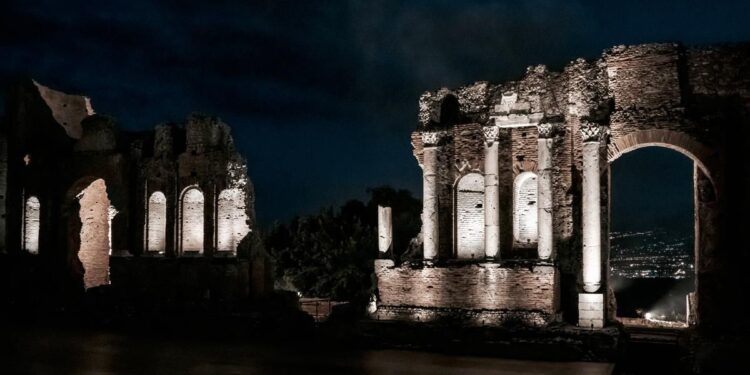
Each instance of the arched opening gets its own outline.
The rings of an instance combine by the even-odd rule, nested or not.
[[[448,94],[442,100],[440,106],[440,119],[439,123],[443,126],[448,126],[458,124],[460,121],[460,108],[458,100],[454,95]]]
[[[696,241],[694,172],[699,170],[697,163],[684,152],[675,152],[675,146],[668,147],[632,147],[610,164],[610,231],[609,284],[614,293],[617,304],[616,316],[626,325],[674,327],[686,327],[690,311],[688,295],[694,292],[696,283]]]
[[[30,196],[25,203],[24,211],[23,234],[23,249],[32,254],[37,254],[39,250],[40,213],[40,202],[38,198],[34,196]]]
[[[183,193],[181,204],[181,249],[183,254],[195,253],[202,254],[204,247],[204,205],[205,201],[204,196],[197,186],[193,186],[186,189]]]
[[[79,204],[80,234],[80,246],[78,252],[78,257],[84,269],[83,281],[86,289],[109,284],[109,258],[111,251],[111,220],[113,216],[104,179],[97,179],[91,183],[76,196]]]
[[[217,251],[222,252],[236,252],[237,246],[242,239],[250,230],[247,221],[245,195],[243,190],[236,188],[222,190],[218,197],[217,234]]]
[[[456,257],[460,259],[472,259],[484,257],[484,232],[485,226],[484,215],[484,176],[477,173],[471,173],[462,177],[456,185],[455,202]]]
[[[149,196],[147,212],[147,251],[162,254],[165,252],[166,244],[166,218],[167,214],[166,199],[165,195],[161,191],[156,191]]]
[[[514,181],[513,198],[513,228],[514,242],[516,247],[533,247],[537,245],[538,233],[537,219],[538,215],[537,206],[538,199],[537,192],[537,175],[532,172],[523,172],[518,175]]]

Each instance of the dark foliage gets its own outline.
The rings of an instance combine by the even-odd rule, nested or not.
[[[419,233],[420,225],[421,202],[413,197],[409,191],[384,186],[367,190],[371,197],[367,204],[357,200],[350,200],[337,210],[325,208],[315,215],[294,218],[288,223],[275,223],[264,238],[266,247],[275,260],[276,279],[285,283],[289,283],[306,296],[362,302],[368,299],[372,288],[371,277],[374,259],[378,257],[377,232],[377,205],[391,206],[393,210],[394,242],[394,256],[398,257],[405,251],[411,239]]]

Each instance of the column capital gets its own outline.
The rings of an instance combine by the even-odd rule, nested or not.
[[[499,126],[495,125],[490,125],[492,126],[484,126],[482,129],[485,139],[486,143],[493,143],[497,141],[498,140],[499,132]]]
[[[424,148],[425,147],[433,147],[438,145],[447,135],[447,131],[423,131],[421,135]]]
[[[546,139],[550,138],[554,138],[556,135],[561,134],[564,130],[564,124],[556,122],[542,122],[537,125],[538,134],[538,138]]]
[[[598,124],[590,122],[584,122],[580,124],[580,129],[583,142],[600,142],[606,139],[609,135],[609,128],[605,126]]]

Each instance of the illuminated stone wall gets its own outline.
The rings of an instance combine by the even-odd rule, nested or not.
[[[245,196],[245,192],[238,188],[224,189],[219,195],[218,200],[217,231],[218,240],[217,251],[224,252],[235,252],[239,243],[248,233],[250,229],[247,223],[248,219],[246,212]]]
[[[80,207],[79,216],[81,221],[80,240],[80,246],[78,256],[84,269],[84,285],[86,289],[109,284],[109,266],[110,240],[109,215],[110,201],[107,196],[107,189],[104,180],[98,179],[92,183],[79,194],[79,201]]]
[[[611,47],[594,60],[576,59],[556,73],[543,65],[529,66],[518,80],[494,84],[482,81],[453,89],[442,88],[424,93],[419,99],[418,125],[411,135],[414,157],[425,172],[424,133],[443,133],[432,170],[436,171],[436,190],[439,202],[436,232],[440,235],[438,258],[432,261],[437,269],[461,255],[464,214],[456,182],[464,175],[477,172],[492,180],[497,175],[499,234],[497,244],[484,244],[485,250],[495,245],[500,248],[489,259],[496,262],[504,259],[553,260],[558,270],[561,308],[564,319],[570,323],[612,321],[615,304],[608,282],[609,230],[609,163],[624,154],[644,146],[666,147],[685,154],[695,162],[696,228],[697,324],[722,326],[730,323],[731,308],[721,302],[748,298],[741,290],[750,290],[750,282],[733,275],[742,274],[737,257],[749,261],[748,256],[720,247],[741,241],[742,228],[750,226],[746,192],[750,190],[750,171],[745,153],[750,135],[750,48],[747,44],[693,47],[670,43]],[[536,201],[530,181],[521,194],[514,187],[517,177],[529,173],[545,173],[544,207],[526,210],[520,207]],[[539,226],[530,224],[543,216],[544,249],[538,249]],[[592,309],[584,302],[602,297],[602,309]],[[544,171],[538,170],[539,156],[544,155]],[[432,289],[423,291],[427,296],[441,293]],[[744,288],[721,288],[725,285],[744,285]],[[406,270],[410,265],[396,266]]]
[[[205,201],[203,193],[196,188],[189,188],[183,195],[181,210],[182,219],[181,224],[181,235],[182,241],[181,246],[183,252],[203,252],[204,246],[204,219]]]
[[[167,215],[166,198],[162,192],[157,191],[152,194],[151,195],[148,202],[147,250],[160,253],[164,253],[166,246],[166,237]]]
[[[559,275],[552,265],[503,265],[496,263],[485,263],[465,264],[437,267],[395,267],[391,260],[375,260],[375,272],[378,282],[378,310],[383,318],[390,316],[403,317],[404,310],[415,312],[414,321],[418,315],[439,317],[453,309],[472,310],[478,312],[490,312],[483,317],[495,316],[495,321],[485,323],[500,323],[511,316],[520,317],[535,325],[541,325],[554,321],[558,308],[558,296],[555,291]]]
[[[514,223],[514,239],[517,244],[521,246],[532,246],[536,245],[537,239],[537,203],[538,199],[537,192],[537,175],[531,172],[524,172],[516,177],[514,185],[514,207],[513,211]]]
[[[81,95],[72,95],[51,89],[34,81],[34,84],[38,90],[39,94],[49,109],[56,122],[63,127],[67,135],[72,138],[77,139],[81,138],[83,131],[81,125],[82,120],[86,117],[95,114],[89,98]]]
[[[24,249],[33,254],[38,253],[39,249],[40,203],[38,197],[32,196],[26,200],[24,218]]]
[[[118,291],[127,290],[134,300],[146,299],[153,289],[178,306],[195,305],[210,293],[212,304],[221,299],[229,305],[257,290],[257,297],[266,294],[274,283],[266,281],[272,270],[263,252],[253,251],[250,235],[255,223],[253,186],[247,174],[247,162],[234,146],[230,126],[213,116],[191,114],[181,121],[157,124],[152,131],[130,131],[120,128],[114,118],[95,113],[88,97],[56,91],[31,80],[22,80],[5,92],[5,113],[0,118],[0,255],[8,254],[14,275],[8,275],[19,295],[30,300],[45,300],[63,304],[80,302],[82,290],[109,284],[110,260],[119,266],[111,280]],[[35,264],[40,272],[25,274],[29,268],[14,263],[16,259]],[[187,204],[183,207],[182,193],[186,192]],[[184,255],[201,259],[178,259]],[[38,250],[39,256],[25,256]]]
[[[484,231],[485,227],[484,216],[484,177],[480,174],[472,173],[463,177],[458,181],[456,196],[456,217],[457,257],[460,259],[478,259],[484,257]]]

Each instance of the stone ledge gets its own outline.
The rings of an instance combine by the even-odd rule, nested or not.
[[[380,306],[370,317],[375,320],[387,320],[442,323],[448,322],[460,325],[498,327],[511,324],[533,327],[543,327],[560,320],[559,316],[542,311],[528,310],[510,310],[506,309],[490,310],[481,310],[438,308],[428,308],[409,306]]]
[[[380,267],[399,268],[404,267],[413,269],[432,268],[455,268],[475,266],[502,268],[512,269],[515,268],[524,268],[531,269],[537,267],[557,267],[553,261],[538,259],[506,259],[495,261],[488,259],[443,259],[427,261],[421,260],[410,260],[397,264],[392,259],[375,259],[376,268]]]

